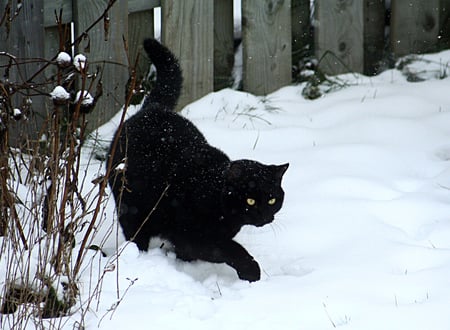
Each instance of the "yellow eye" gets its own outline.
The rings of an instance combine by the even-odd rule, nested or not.
[[[268,203],[270,205],[274,205],[276,202],[276,198],[273,198],[269,200]]]
[[[246,201],[249,206],[253,206],[257,203],[256,202],[255,200],[251,198],[247,198],[247,199]]]

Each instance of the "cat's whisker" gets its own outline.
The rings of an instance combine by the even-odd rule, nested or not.
[[[274,235],[274,237],[277,237],[278,234],[283,232],[285,230],[284,226],[280,224],[275,222],[270,224],[272,231]]]

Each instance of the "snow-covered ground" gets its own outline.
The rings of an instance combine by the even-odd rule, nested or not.
[[[340,76],[349,86],[314,101],[305,100],[301,94],[303,85],[286,87],[263,98],[227,89],[213,93],[186,107],[182,113],[197,125],[212,145],[219,147],[233,159],[249,158],[268,163],[291,163],[284,180],[286,197],[284,206],[273,223],[262,228],[245,227],[235,238],[244,245],[260,264],[263,271],[260,282],[250,283],[240,280],[229,266],[199,262],[188,263],[176,260],[173,254],[156,246],[147,253],[139,253],[135,245],[120,243],[121,251],[118,261],[92,250],[92,264],[87,258],[80,278],[81,302],[95,293],[96,277],[104,276],[90,305],[74,306],[75,314],[63,320],[64,328],[71,329],[76,326],[81,314],[85,313],[85,329],[227,329],[356,329],[446,330],[450,328],[450,134],[450,78],[436,79],[435,72],[442,73],[450,59],[450,51],[426,57],[434,62],[424,62],[413,70],[425,70],[427,81],[412,84],[396,69],[372,78],[355,75]],[[110,136],[114,130],[113,121],[99,130],[103,138]],[[88,177],[95,177],[101,164],[91,159]],[[115,219],[114,210],[111,205],[105,212],[106,222]],[[105,248],[113,251],[114,239]]]

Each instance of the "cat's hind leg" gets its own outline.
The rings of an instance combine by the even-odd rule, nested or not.
[[[119,221],[124,235],[126,240],[134,242],[137,246],[140,251],[148,251],[150,238],[151,237],[147,222],[151,219],[148,219],[148,211],[142,207],[137,207],[133,202],[128,200],[124,198],[124,199],[120,205],[119,212],[121,213],[119,217]]]

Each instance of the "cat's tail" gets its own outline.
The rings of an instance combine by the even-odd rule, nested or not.
[[[177,59],[169,49],[154,39],[144,39],[143,46],[151,61],[157,69],[157,77],[155,85],[145,100],[144,105],[150,103],[159,103],[168,109],[173,110],[176,105],[181,92],[183,79],[181,69]]]

